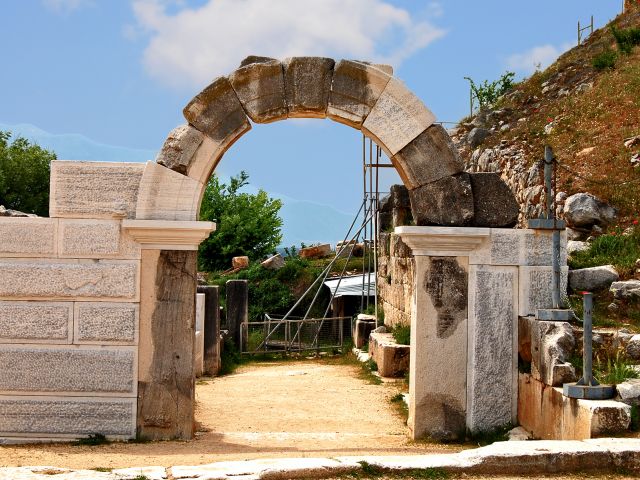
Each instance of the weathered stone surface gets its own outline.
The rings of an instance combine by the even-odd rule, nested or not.
[[[15,210],[6,208],[2,205],[0,205],[0,217],[13,217],[15,218],[20,217],[24,217],[37,218],[38,216],[34,214],[30,214]]]
[[[445,177],[463,172],[464,168],[463,162],[455,146],[444,128],[440,125],[434,124],[427,128],[391,158],[391,160],[406,186],[411,189],[427,184]]]
[[[376,362],[379,375],[383,377],[402,377],[409,369],[410,346],[398,344],[391,333],[371,333],[369,337],[369,352],[372,359]]]
[[[65,398],[55,397],[38,397],[0,396],[0,430],[3,436],[12,435],[33,435],[40,434],[44,436],[55,435],[78,436],[99,433],[107,436],[128,437],[135,437],[135,399],[113,398],[87,398],[69,397]]]
[[[589,244],[587,243],[588,242],[571,240],[567,242],[567,253],[570,255],[574,253],[584,251],[589,249]]]
[[[494,265],[520,265],[521,261],[522,245],[522,236],[523,232],[519,230],[501,229],[491,230],[490,245],[490,258],[479,263],[488,263]]]
[[[640,335],[633,335],[628,341],[625,347],[625,352],[628,357],[633,360],[640,360]]]
[[[395,208],[410,208],[411,206],[409,192],[405,185],[396,184],[389,186],[390,190],[388,194],[380,200],[379,209],[382,212],[390,212]]]
[[[529,266],[552,266],[552,254],[553,250],[552,241],[552,232],[550,231],[528,229],[521,233],[523,240],[520,247],[522,254],[522,259],[521,264]],[[566,250],[567,238],[565,232],[560,232],[560,265],[565,266],[567,262],[567,254]]]
[[[21,257],[44,256],[55,256],[57,249],[56,240],[57,220],[46,218],[12,217],[0,217],[0,257]]]
[[[376,320],[375,316],[362,314],[359,314],[354,325],[353,337],[354,343],[355,348],[361,348],[369,343],[369,337],[371,333],[376,327]]]
[[[259,123],[266,123],[287,118],[287,107],[285,101],[283,66],[279,60],[267,60],[248,64],[239,68],[229,76],[229,80],[243,108],[252,121]]]
[[[283,60],[284,74],[284,83],[286,104],[289,118],[325,118],[328,105],[335,62],[332,58],[316,57],[294,57]]]
[[[471,185],[468,173],[464,173],[459,175],[446,177],[409,191],[412,214],[416,225],[466,226],[473,222],[474,214],[474,205]]]
[[[278,270],[284,266],[285,262],[284,258],[280,254],[276,254],[261,262],[261,265],[265,268],[271,270]]]
[[[237,269],[243,269],[248,267],[249,265],[249,257],[247,256],[238,256],[232,258],[232,268]]]
[[[205,306],[204,337],[203,370],[206,375],[214,376],[218,374],[221,365],[220,334],[220,315],[219,286],[202,285],[197,287],[197,292],[205,294]]]
[[[135,347],[121,347],[101,348],[65,346],[23,346],[4,344],[0,346],[0,390],[7,392],[61,392],[84,393],[115,393],[127,396],[135,395],[137,366]]]
[[[137,423],[139,435],[151,439],[191,439],[194,432],[194,407],[195,393],[194,370],[194,344],[196,277],[197,251],[174,251],[142,250],[140,319],[138,404]]]
[[[275,58],[271,57],[253,55],[249,55],[242,60],[239,66],[239,68],[241,68],[251,64],[258,63],[266,63],[271,62],[276,60]]]
[[[599,199],[593,195],[586,193],[577,193],[567,198],[564,207],[564,216],[569,227],[590,228],[595,225],[600,226],[605,226],[615,221],[618,212],[612,207]]]
[[[360,62],[348,60],[341,60],[335,64],[327,113],[329,118],[356,128],[360,127],[392,77],[387,73],[373,66]]]
[[[39,300],[49,298],[111,298],[135,299],[137,295],[137,262],[133,261],[64,261],[44,260],[37,262],[14,261],[6,260],[0,260],[0,298],[33,298]]]
[[[623,382],[616,385],[617,392],[620,399],[623,403],[630,405],[640,405],[640,379],[628,379]]]
[[[196,296],[195,323],[195,334],[194,373],[196,377],[202,376],[204,369],[204,332],[205,310],[205,293],[197,293]]]
[[[301,258],[321,258],[331,254],[331,244],[322,244],[305,248],[301,248],[298,253]]]
[[[369,114],[362,125],[362,131],[368,136],[374,139],[379,146],[385,151],[390,158],[395,155],[425,130],[435,122],[435,116],[402,82],[395,78],[391,78]]]
[[[143,220],[197,220],[200,194],[204,188],[203,184],[189,177],[178,173],[154,162],[147,162],[141,181],[136,207],[136,219]]]
[[[138,320],[138,305],[133,303],[77,302],[75,306],[75,322],[74,343],[91,343],[132,344],[137,342]]]
[[[140,258],[140,247],[121,228],[121,222],[116,220],[93,220],[61,219],[59,225],[59,256],[65,258]]]
[[[475,148],[484,142],[484,140],[491,134],[486,128],[476,127],[471,130],[468,134],[466,138],[467,141],[471,147],[471,148]]]
[[[519,205],[510,189],[497,173],[470,173],[469,177],[473,194],[474,210],[474,226],[483,227],[512,227],[517,223],[519,212]]]
[[[610,287],[611,294],[613,292],[614,297],[618,299],[640,299],[640,280],[629,280],[623,281],[613,282]]]
[[[553,304],[552,297],[552,271],[551,267],[530,266],[521,266],[519,270],[519,289],[520,293],[519,302],[519,316],[536,315],[538,309],[552,308]],[[561,271],[560,286],[561,296],[566,295],[568,271],[568,267],[561,267]]]
[[[514,336],[516,329],[517,313],[516,309],[518,276],[516,267],[471,266],[469,273],[469,346],[468,361],[469,369],[467,401],[467,426],[472,432],[489,431],[513,423],[516,417],[517,387],[517,355]]]
[[[247,280],[228,280],[225,285],[226,295],[227,317],[227,327],[230,337],[238,348],[247,344],[246,337],[242,338],[244,333],[249,333],[245,330],[243,333],[242,324],[248,322],[248,284]]]
[[[416,295],[411,321],[411,363],[409,415],[408,423],[414,439],[427,435],[442,439],[461,438],[466,430],[467,380],[467,292],[468,285],[467,266],[468,257],[434,257],[416,256]],[[417,339],[423,340],[418,346]]]
[[[36,342],[59,343],[71,343],[71,331],[73,323],[73,303],[19,302],[0,302],[0,343],[23,343]]]
[[[188,171],[191,161],[196,151],[201,144],[204,138],[204,134],[193,127],[189,125],[180,125],[170,132],[162,148],[156,158],[157,163],[177,172],[186,175]]]
[[[619,279],[619,275],[615,268],[611,265],[602,266],[572,270],[569,271],[569,287],[575,291],[590,291],[604,288],[608,288],[611,284]]]
[[[135,218],[136,205],[139,185],[145,165],[137,163],[62,161],[58,160],[51,163],[51,180],[50,217],[85,218]]]
[[[526,317],[531,341],[531,369],[533,377],[547,385],[554,386],[560,386],[564,383],[572,382],[577,380],[575,370],[567,360],[572,356],[576,343],[570,323],[560,322],[539,321],[532,317]]]
[[[191,125],[211,138],[224,152],[243,134],[250,130],[251,126],[246,114],[229,80],[225,77],[219,77],[189,102],[183,111],[184,116]]]

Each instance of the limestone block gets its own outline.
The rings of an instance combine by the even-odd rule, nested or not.
[[[371,335],[372,330],[376,328],[376,320],[375,316],[359,314],[354,325],[353,340],[354,338],[354,346],[357,348],[362,348],[363,346],[368,344],[370,333]]]
[[[526,229],[491,228],[490,241],[471,253],[471,263],[478,264],[505,265],[541,266],[552,266],[552,240],[550,231]],[[560,244],[561,248],[560,265],[565,266],[567,261],[566,248],[566,234],[561,231]]]
[[[463,162],[455,146],[444,128],[440,125],[434,123],[410,142],[395,155],[391,159],[404,183],[408,188],[413,189],[451,175],[461,173],[464,169]]]
[[[413,94],[399,79],[392,78],[389,82],[366,118],[362,126],[363,133],[374,139],[390,158],[395,155],[435,122],[435,117],[415,94]]]
[[[528,330],[530,339],[531,372],[534,378],[549,386],[560,386],[564,383],[572,382],[577,380],[574,368],[568,361],[572,354],[576,344],[571,325],[566,322],[539,321],[533,317],[521,317],[520,324],[524,330]]]
[[[73,304],[60,302],[0,302],[0,343],[71,343],[71,333],[73,325]]]
[[[527,229],[522,232],[524,243],[521,248],[522,254],[521,264],[532,266],[552,266],[552,232],[542,230]],[[562,231],[560,235],[560,265],[564,267],[567,263],[567,238],[566,231]]]
[[[195,334],[194,371],[196,377],[202,376],[204,368],[204,333],[205,311],[205,293],[197,293],[196,296],[195,325]]]
[[[436,257],[416,256],[416,288],[411,317],[411,344],[410,361],[412,374],[410,378],[409,425],[414,440],[428,435],[440,439],[453,439],[463,437],[466,430],[467,380],[467,322],[468,270],[467,257]]]
[[[219,77],[192,99],[183,111],[184,116],[191,125],[208,136],[225,152],[236,140],[251,128],[248,118],[229,80],[225,77]]]
[[[500,229],[491,229],[490,245],[490,258],[488,262],[493,265],[520,265],[522,246],[522,230]]]
[[[412,253],[411,248],[406,245],[403,241],[400,235],[392,233],[390,235],[390,253],[392,257],[401,258],[408,258],[412,257]]]
[[[204,138],[204,134],[193,127],[189,125],[180,125],[170,132],[165,142],[156,159],[156,163],[164,166],[179,173],[187,174],[192,159],[196,151],[201,144]]]
[[[204,188],[202,184],[189,177],[180,174],[153,162],[147,162],[141,181],[136,210],[136,219],[149,220],[197,220],[200,195]]]
[[[469,176],[473,193],[474,205],[474,225],[480,227],[512,227],[517,223],[519,214],[519,205],[513,193],[509,187],[500,177],[497,173],[487,172],[470,173]]]
[[[135,347],[114,347],[106,348],[82,346],[53,346],[19,345],[2,344],[0,348],[0,391],[9,392],[31,392],[35,393],[64,392],[71,394],[90,394],[94,395],[117,394],[121,396],[135,396],[137,384],[137,364]]]
[[[471,186],[468,173],[450,176],[414,189],[410,191],[411,207],[413,217],[417,225],[465,226],[473,223],[474,213],[474,206]]]
[[[138,291],[138,261],[102,260],[98,261],[84,260],[40,260],[36,262],[4,259],[0,261],[0,299],[33,299],[37,300],[54,299],[86,298],[136,300]]]
[[[54,219],[46,218],[14,217],[0,217],[0,257],[24,257],[55,256],[57,252],[56,234],[58,221]]]
[[[206,186],[206,184],[226,151],[232,145],[217,142],[206,136],[202,143],[197,149],[190,162],[187,173],[189,177]]]
[[[402,377],[409,369],[410,346],[398,344],[391,333],[372,333],[369,337],[369,353],[378,366],[378,373],[383,377]]]
[[[51,163],[51,172],[50,217],[77,218],[135,218],[135,213],[138,190],[144,168],[144,164],[134,163],[63,161],[58,160]]]
[[[283,60],[285,96],[289,118],[326,118],[327,110],[335,62],[332,58],[316,57],[294,57]]]
[[[346,124],[355,128],[360,128],[365,119],[392,77],[382,70],[370,65],[360,62],[348,60],[341,60],[335,64],[327,113],[328,117],[338,122]]]
[[[470,266],[469,275],[469,318],[468,345],[467,426],[471,432],[489,431],[515,422],[517,414],[517,347],[515,335],[517,327],[517,286],[518,276],[517,267]]]
[[[331,254],[331,244],[322,244],[305,248],[301,248],[298,253],[301,258],[321,258],[327,256]]]
[[[572,270],[569,273],[569,286],[574,291],[591,291],[604,288],[609,288],[613,282],[619,280],[619,274],[613,265],[605,265],[595,267]]]
[[[0,396],[0,430],[4,436],[72,437],[97,433],[101,433],[109,437],[135,437],[135,417],[136,403],[134,398],[92,398],[40,396],[36,397],[18,396]]]
[[[243,108],[252,121],[259,123],[266,123],[287,118],[287,108],[285,102],[285,96],[283,67],[280,61],[273,59],[248,64],[239,68],[229,76],[229,80]]]
[[[519,316],[537,315],[537,309],[551,308],[553,304],[552,299],[552,271],[551,267],[540,267],[522,266],[519,270]],[[561,267],[561,296],[566,295],[568,271],[568,267]]]
[[[129,303],[85,302],[76,302],[74,309],[75,322],[74,323],[74,344],[133,344],[137,342],[139,308],[137,304]]]
[[[121,220],[60,219],[59,224],[59,257],[64,258],[111,258],[115,257],[123,259],[128,258],[140,258],[140,247],[134,241],[121,227]]]

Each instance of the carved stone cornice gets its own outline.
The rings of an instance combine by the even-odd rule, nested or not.
[[[216,224],[212,222],[198,221],[141,220],[140,220],[123,220],[122,227],[136,242],[140,244],[142,249],[167,250],[197,250],[200,243],[209,236],[210,233],[215,230]]]
[[[467,227],[441,227],[419,226],[400,226],[395,228],[395,233],[399,235],[404,243],[411,248],[414,256],[468,256],[469,253],[479,248],[484,241],[489,238],[491,229],[489,228]]]

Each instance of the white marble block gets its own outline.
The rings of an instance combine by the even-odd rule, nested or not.
[[[552,308],[552,267],[521,266],[519,269],[519,316],[523,316],[536,315],[538,309],[543,309]],[[568,267],[562,267],[561,270],[560,282],[561,298],[566,296],[567,287]]]
[[[0,343],[55,343],[62,344],[71,343],[71,333],[73,326],[73,302],[14,302],[0,301]]]
[[[54,438],[77,437],[100,432],[109,437],[119,437],[130,438],[135,436],[136,398],[96,398],[37,396],[0,396],[0,437],[41,437]]]
[[[144,164],[136,163],[68,161],[57,160],[51,163],[50,214],[52,218],[60,217],[71,218],[135,218],[136,203],[139,185],[144,169]]]
[[[44,394],[56,392],[70,394],[128,396],[135,396],[137,389],[137,363],[135,347],[112,347],[108,348],[81,346],[18,345],[2,344],[0,348],[0,392],[9,393],[21,393]]]
[[[40,257],[55,256],[57,252],[56,236],[57,226],[57,220],[49,218],[15,217],[0,217],[0,257]]]
[[[139,309],[138,304],[130,303],[84,302],[75,302],[74,344],[133,344],[137,343]]]
[[[33,299],[38,300],[53,299],[93,298],[101,300],[114,300],[118,299],[136,301],[138,293],[138,278],[139,262],[133,261],[103,260],[99,261],[83,260],[48,260],[28,261],[0,259],[0,299]]]
[[[61,219],[59,225],[59,255],[63,258],[140,258],[140,249],[130,236],[123,232],[121,226],[122,222],[118,220]]]

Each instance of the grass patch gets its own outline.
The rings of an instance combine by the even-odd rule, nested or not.
[[[603,355],[599,351],[596,355],[596,362],[594,362],[594,376],[602,383],[616,385],[623,382],[627,379],[634,378],[638,378],[638,372],[632,368],[631,363],[619,349],[613,356],[609,355],[604,359],[600,359]]]
[[[630,54],[635,46],[640,45],[640,27],[635,27],[624,29],[619,29],[612,25],[611,32],[620,51],[625,54]]]
[[[114,468],[100,467],[96,467],[91,469],[97,472],[105,472],[107,473],[112,471],[113,469]]]
[[[635,262],[640,256],[640,230],[636,225],[630,235],[622,235],[619,230],[597,237],[590,245],[589,249],[581,252],[577,252],[572,255],[568,263],[572,269],[578,269],[610,264],[616,268],[622,277],[628,277],[633,275],[635,268]]]
[[[406,325],[396,325],[391,332],[396,342],[401,345],[410,345],[411,333],[410,326]]]
[[[86,437],[80,438],[75,441],[72,445],[79,446],[94,446],[103,445],[111,443],[105,436],[104,434],[98,433],[93,433],[95,434],[90,434]]]
[[[351,478],[361,478],[372,479],[376,478],[395,479],[410,479],[445,480],[450,478],[449,473],[442,469],[436,468],[414,469],[402,470],[398,471],[383,468],[365,461],[360,461],[361,468],[345,474],[344,477]]]

